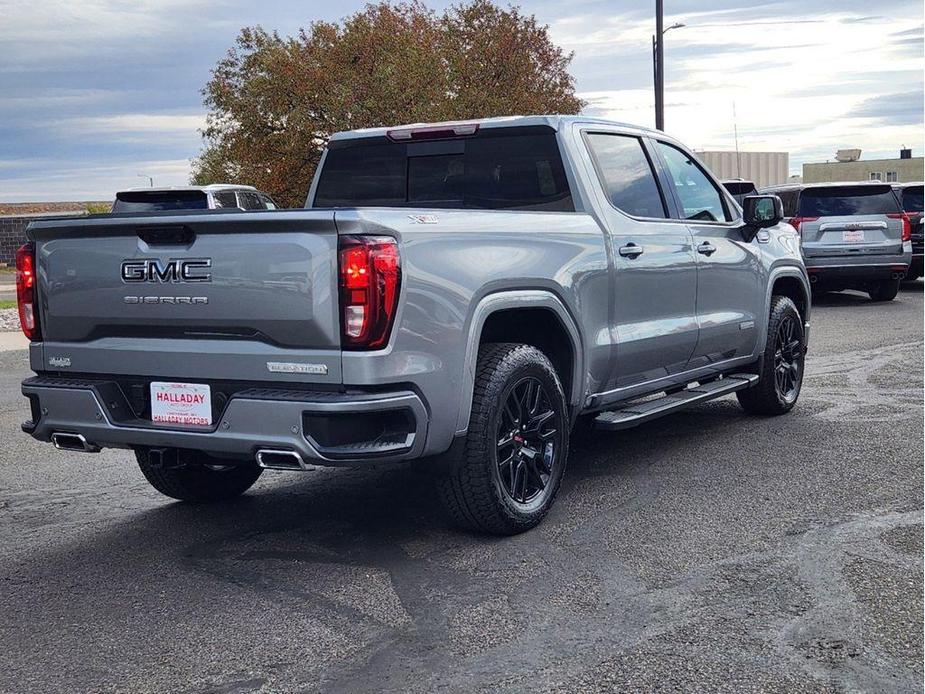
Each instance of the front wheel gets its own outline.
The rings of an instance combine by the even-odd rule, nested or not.
[[[499,535],[511,535],[525,531],[537,525],[553,505],[565,469],[569,440],[567,406],[562,386],[553,366],[541,351],[529,345],[504,343],[483,345],[479,353],[469,426],[462,450],[448,456],[438,482],[442,499],[453,521],[459,526]]]
[[[879,282],[869,288],[868,293],[872,301],[891,301],[898,295],[900,284],[900,280],[888,280]]]
[[[773,296],[768,327],[768,335],[757,386],[736,393],[741,406],[749,413],[767,415],[780,415],[790,411],[796,403],[801,389],[804,370],[805,350],[803,323],[800,314],[792,300],[785,296]]]
[[[137,450],[135,454],[139,466],[147,481],[159,492],[169,497],[184,501],[205,502],[226,500],[241,495],[256,482],[263,470],[255,464],[224,465],[220,459],[212,458],[205,454],[188,451],[178,452],[175,456],[173,450],[160,462],[152,462],[146,450]]]

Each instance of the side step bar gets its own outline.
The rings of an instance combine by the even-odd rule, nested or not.
[[[628,404],[622,408],[603,412],[596,417],[593,424],[595,429],[608,430],[619,430],[629,428],[650,420],[687,408],[695,404],[711,400],[755,385],[759,377],[755,374],[742,373],[729,375],[717,380],[655,399]]]

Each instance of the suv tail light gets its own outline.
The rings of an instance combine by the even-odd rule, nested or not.
[[[799,233],[801,233],[801,224],[805,222],[811,222],[816,221],[820,218],[816,217],[794,217],[789,220],[789,222],[795,229]]]
[[[41,339],[36,304],[36,297],[35,284],[36,280],[35,267],[35,245],[30,242],[18,248],[16,255],[16,285],[18,308],[22,331],[31,342]]]
[[[388,341],[397,308],[401,277],[398,243],[394,238],[381,236],[344,236],[339,239],[339,273],[341,328],[341,340],[343,349],[376,349],[384,346]]]
[[[912,227],[911,217],[906,213],[891,213],[886,216],[891,219],[902,219],[902,227],[901,242],[911,241]]]

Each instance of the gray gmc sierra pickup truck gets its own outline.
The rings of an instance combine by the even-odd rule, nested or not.
[[[162,493],[182,500],[219,500],[242,494],[266,468],[291,470],[419,459],[431,460],[441,496],[455,522],[490,533],[512,534],[535,526],[551,507],[563,477],[573,425],[619,430],[734,391],[745,410],[769,416],[790,411],[800,392],[809,327],[810,291],[797,233],[785,223],[777,196],[749,196],[740,207],[684,146],[662,133],[588,118],[544,116],[361,130],[332,136],[307,196],[306,209],[231,213],[220,210],[99,216],[32,223],[18,259],[20,313],[35,374],[21,386],[32,407],[23,430],[64,450],[95,452],[106,446],[132,449],[143,474]]]

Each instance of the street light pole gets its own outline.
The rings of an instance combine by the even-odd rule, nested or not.
[[[655,89],[655,126],[657,130],[664,130],[664,80],[663,59],[664,55],[663,44],[663,0],[656,0],[656,33],[654,39],[654,59],[655,65],[654,69]]]
[[[655,127],[659,130],[664,130],[664,50],[663,46],[664,34],[673,29],[685,27],[684,23],[675,23],[668,27],[663,27],[663,0],[656,0],[656,34],[652,36],[653,46],[653,69],[655,100]]]

